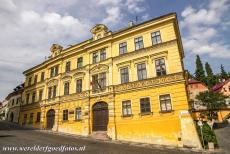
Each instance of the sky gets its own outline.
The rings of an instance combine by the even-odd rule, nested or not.
[[[175,1],[169,0],[81,0],[0,0],[0,72],[0,100],[2,100],[18,85],[24,82],[23,71],[44,61],[50,54],[49,50],[52,44],[57,43],[66,48],[70,45],[79,43],[91,37],[90,29],[96,24],[101,23],[106,25],[110,30],[115,31],[128,26],[128,21],[137,19],[138,23],[172,12],[176,12],[178,17],[185,55],[184,63],[186,69],[193,73],[195,66],[195,55],[200,54],[203,63],[209,62],[215,73],[219,71],[220,64],[224,65],[226,70],[230,72],[230,0],[179,0]]]

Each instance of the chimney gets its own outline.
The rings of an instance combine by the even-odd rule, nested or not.
[[[129,21],[128,23],[128,27],[132,27],[134,24],[134,22],[133,21]]]

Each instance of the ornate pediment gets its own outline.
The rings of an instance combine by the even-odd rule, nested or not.
[[[50,49],[51,53],[52,53],[52,57],[54,57],[60,54],[63,48],[61,45],[57,44],[53,44]]]
[[[96,40],[106,36],[110,34],[110,32],[109,32],[107,27],[105,25],[101,24],[99,24],[95,25],[91,30],[92,35],[93,33],[93,40]]]
[[[71,80],[73,78],[69,75],[64,75],[62,78],[62,80],[67,81],[67,80]]]
[[[84,78],[85,74],[85,72],[77,72],[72,76],[76,79],[77,78]]]
[[[57,85],[58,84],[58,80],[56,79],[50,79],[52,80],[48,81],[47,85],[50,87],[51,86]]]
[[[98,64],[96,65],[90,69],[90,73],[93,74],[103,72],[108,72],[109,70],[109,66],[105,64]]]

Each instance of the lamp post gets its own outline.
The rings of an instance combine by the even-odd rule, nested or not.
[[[203,124],[201,120],[200,119],[197,123],[200,128],[201,135],[202,139],[202,143],[205,150],[204,138],[203,140],[203,134],[202,130]]]

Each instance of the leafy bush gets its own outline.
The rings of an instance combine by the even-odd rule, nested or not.
[[[203,147],[205,146],[206,149],[208,146],[208,142],[213,142],[215,147],[219,146],[218,145],[215,133],[214,132],[210,127],[209,125],[205,123],[202,128],[202,131],[204,143]],[[203,145],[203,143],[201,133],[200,127],[197,125],[197,129],[200,140]]]

